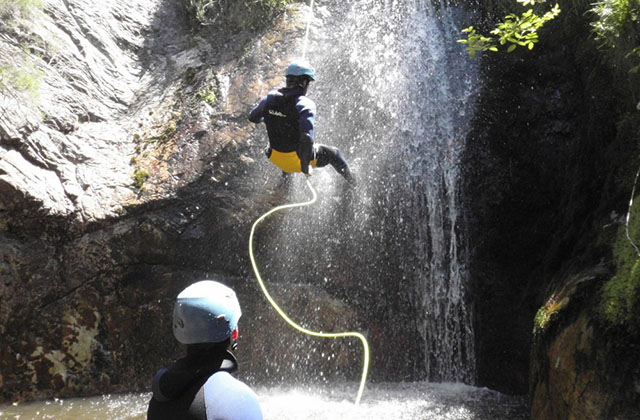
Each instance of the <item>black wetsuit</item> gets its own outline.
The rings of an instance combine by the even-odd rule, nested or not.
[[[262,413],[255,394],[248,386],[234,378],[229,374],[237,369],[237,361],[231,352],[224,352],[213,356],[188,356],[179,360],[169,369],[161,369],[155,376],[153,382],[153,396],[149,403],[147,415],[147,420],[262,420]]]
[[[315,167],[322,167],[330,164],[349,181],[353,181],[353,177],[350,172],[346,160],[337,148],[319,144],[314,144],[314,130],[316,110],[315,103],[309,98],[304,95],[304,90],[298,86],[271,91],[250,113],[249,120],[255,123],[265,122],[269,139],[270,148],[283,153],[296,152],[301,161],[302,172],[305,172],[306,165],[316,159]],[[270,157],[270,149],[266,155]]]

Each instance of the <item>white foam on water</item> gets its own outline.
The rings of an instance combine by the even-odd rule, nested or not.
[[[354,391],[357,387],[357,383],[334,384],[329,388],[270,388],[256,387],[265,420],[431,420],[528,420],[528,410],[523,398],[507,396],[484,388],[478,388],[458,383],[440,384],[418,382],[414,383],[389,383],[369,385],[359,406],[353,404]],[[38,420],[42,419],[81,420],[107,419],[112,420],[145,420],[147,405],[151,395],[147,393],[107,395],[88,398],[80,398],[28,403],[15,406],[0,406],[0,420]]]

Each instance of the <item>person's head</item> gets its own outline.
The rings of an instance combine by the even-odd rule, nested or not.
[[[197,282],[189,286],[178,295],[173,312],[173,334],[179,342],[187,345],[188,353],[200,353],[227,350],[237,338],[237,327],[241,314],[240,306],[234,290],[218,282],[205,280]]]
[[[286,88],[300,87],[306,91],[311,81],[315,81],[316,79],[315,71],[307,61],[303,60],[293,60],[288,66],[285,74],[286,78]]]

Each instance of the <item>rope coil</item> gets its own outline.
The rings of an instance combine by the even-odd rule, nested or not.
[[[359,405],[366,381],[369,363],[369,348],[367,340],[361,333],[355,332],[341,332],[337,333],[317,332],[301,326],[294,321],[285,313],[271,296],[268,291],[261,276],[256,263],[253,250],[253,241],[255,230],[258,224],[277,211],[299,207],[309,206],[317,201],[317,193],[307,178],[306,182],[313,195],[309,201],[282,205],[275,207],[258,218],[254,223],[251,229],[249,240],[249,254],[253,269],[261,289],[266,298],[279,315],[291,326],[295,329],[307,335],[315,337],[328,338],[355,337],[362,341],[364,355],[362,375],[357,395],[355,401],[355,405]]]

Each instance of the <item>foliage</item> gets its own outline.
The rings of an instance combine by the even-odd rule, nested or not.
[[[591,8],[591,13],[595,15],[597,19],[591,24],[596,40],[600,42],[601,46],[605,46],[618,51],[622,55],[624,59],[631,59],[633,64],[631,71],[636,73],[640,68],[640,0],[600,0]]]
[[[35,66],[28,56],[24,57],[23,65],[19,67],[12,63],[0,64],[0,92],[5,92],[13,89],[29,93],[33,97],[38,97],[40,84],[43,74],[43,72],[35,68]]]
[[[472,58],[478,51],[491,51],[495,52],[499,50],[499,46],[504,46],[508,44],[507,52],[512,52],[519,46],[525,47],[531,50],[538,41],[538,30],[542,28],[547,22],[557,17],[560,12],[559,4],[557,4],[544,14],[540,15],[535,12],[533,7],[539,3],[545,3],[547,0],[515,0],[522,5],[530,7],[519,16],[515,14],[510,14],[505,17],[503,22],[498,23],[494,29],[490,31],[490,35],[486,36],[481,34],[472,26],[465,29],[462,32],[467,34],[467,39],[458,40],[458,42],[466,45],[466,50]]]
[[[0,0],[0,17],[3,21],[15,17],[17,13],[23,18],[28,19],[34,10],[41,10],[43,6],[41,0]]]
[[[207,103],[212,106],[216,104],[217,98],[215,88],[211,83],[196,93],[199,100]]]
[[[142,188],[144,183],[150,176],[149,172],[143,169],[136,169],[133,177],[135,186],[140,190],[144,189]]]
[[[544,331],[551,319],[551,315],[547,310],[546,306],[542,306],[538,310],[534,319],[534,327],[533,331],[534,335],[537,335]]]
[[[168,138],[172,136],[177,130],[176,122],[174,120],[170,120],[167,125],[165,129],[165,133],[164,133],[167,137]]]
[[[287,4],[294,0],[181,0],[184,8],[191,20],[200,26],[219,25],[246,30],[258,29],[266,24],[282,12]]]
[[[38,96],[40,82],[42,78],[43,72],[35,68],[35,64],[27,52],[28,48],[24,45],[18,48],[23,49],[23,53],[20,57],[16,56],[4,56],[0,57],[0,91],[5,92],[12,90],[16,90],[26,92],[30,94],[34,97]],[[41,0],[0,0],[0,26],[1,32],[6,32],[8,28],[16,24],[16,18],[28,19],[32,17],[33,12],[37,10],[41,10],[43,6]]]
[[[640,21],[640,3],[636,0],[602,0],[594,4],[591,12],[597,16],[597,20],[591,24],[597,40],[614,47],[621,38],[628,35],[629,32],[635,32]]]
[[[538,310],[534,319],[534,325],[533,332],[535,336],[545,331],[550,324],[558,317],[560,313],[568,304],[570,298],[567,296],[567,292],[563,289],[559,292],[552,295],[545,304]]]
[[[633,244],[637,245],[640,240],[640,201],[640,196],[636,196],[636,201],[631,208],[629,218],[629,224],[628,237],[626,225],[620,227],[614,248],[614,256],[616,268],[616,274],[603,286],[597,310],[600,319],[606,322],[609,327],[619,327],[634,335],[640,334],[640,255]]]

